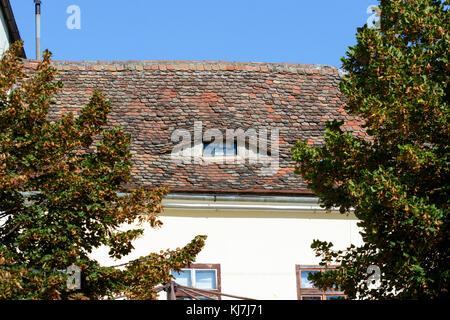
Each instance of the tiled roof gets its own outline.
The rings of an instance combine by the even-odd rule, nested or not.
[[[67,111],[77,111],[87,102],[93,89],[100,89],[114,105],[109,120],[112,125],[121,125],[132,135],[133,171],[133,184],[151,187],[170,184],[172,191],[195,192],[218,192],[292,194],[310,193],[299,175],[294,174],[291,149],[298,139],[314,144],[321,143],[326,121],[330,119],[346,119],[346,128],[361,136],[360,121],[345,114],[343,98],[337,86],[341,78],[338,69],[327,66],[292,64],[213,62],[160,61],[94,62],[80,62],[53,62],[59,70],[59,77],[65,85],[64,90],[56,96],[57,104],[51,111],[54,116]],[[194,121],[202,121],[204,133],[209,128],[227,129],[252,128],[257,130],[279,128],[280,169],[273,175],[261,176],[259,164],[176,164],[171,160],[170,152],[175,144],[170,140],[174,129],[186,129],[193,133]],[[35,68],[37,62],[29,59],[25,64],[25,68]]]

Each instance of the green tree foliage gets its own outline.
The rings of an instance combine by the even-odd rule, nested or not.
[[[75,116],[68,112],[56,121],[48,121],[49,107],[54,103],[52,96],[62,87],[62,83],[55,80],[57,70],[50,65],[50,52],[46,51],[34,74],[25,74],[21,60],[18,55],[23,45],[18,41],[5,53],[0,64],[0,299],[99,299],[123,294],[135,299],[156,299],[154,287],[171,280],[170,269],[178,270],[193,261],[204,245],[205,236],[198,236],[182,249],[151,254],[133,262],[121,269],[102,266],[89,255],[93,249],[106,244],[110,249],[109,255],[114,258],[122,258],[133,250],[132,241],[144,233],[142,228],[121,231],[124,224],[138,223],[158,227],[162,224],[158,217],[161,210],[161,198],[168,192],[168,188],[159,188],[149,191],[142,188],[124,189],[124,185],[130,180],[131,158],[129,147],[131,137],[118,127],[106,127],[110,104],[100,92],[94,92],[88,104]],[[76,291],[67,290],[67,275],[61,272],[71,265],[80,266],[82,276],[81,289]]]
[[[314,240],[312,247],[324,265],[337,264],[341,266],[338,270],[312,276],[313,281],[322,289],[336,286],[345,291],[349,298],[381,299],[385,298],[412,299],[449,297],[449,180],[449,112],[448,108],[449,58],[449,29],[448,1],[424,0],[382,0],[380,4],[381,14],[381,29],[372,29],[365,26],[357,29],[357,44],[349,49],[342,61],[346,72],[339,88],[347,99],[346,112],[362,119],[367,136],[361,139],[342,129],[342,122],[328,122],[323,146],[311,147],[305,142],[300,142],[293,148],[296,170],[309,184],[309,188],[318,195],[326,208],[338,207],[343,215],[353,209],[358,220],[364,245],[358,247],[352,246],[344,250],[334,250],[331,243]],[[367,267],[376,264],[381,270],[381,286],[377,289],[368,288]]]

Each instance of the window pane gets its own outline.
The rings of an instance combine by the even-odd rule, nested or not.
[[[302,296],[302,300],[321,300],[321,297],[319,296]]]
[[[326,300],[345,300],[345,296],[326,296]]]
[[[301,288],[314,288],[314,287],[311,281],[307,279],[309,274],[311,273],[312,274],[318,273],[320,271],[310,271],[304,270],[306,271],[301,271]]]
[[[232,142],[228,144],[227,143],[219,142],[214,142],[216,141],[208,143],[203,142],[203,156],[217,156],[215,155],[224,156],[222,155],[232,156],[237,155],[237,144],[236,142]]]
[[[214,155],[224,155],[224,147],[225,147],[223,143],[221,142],[214,142],[210,144],[214,149]]]
[[[336,284],[332,285],[332,287],[330,288],[335,289],[338,287],[335,285]],[[326,273],[331,270],[326,270],[322,272]]]
[[[190,287],[192,286],[191,275],[191,271],[189,270],[181,270],[178,274],[178,272],[172,270],[171,273],[175,278],[175,282],[181,285]]]
[[[214,143],[203,143],[203,156],[214,156],[215,154],[215,148]]]
[[[217,142],[213,141],[215,142],[203,143],[203,156],[209,156],[224,155],[224,152],[226,148],[226,145],[221,142]]]
[[[237,143],[235,142],[231,142],[233,143],[226,143],[223,145],[224,149],[224,155],[232,156],[237,155]]]
[[[217,289],[216,285],[215,270],[196,270],[196,277],[195,279],[196,287],[200,289]]]

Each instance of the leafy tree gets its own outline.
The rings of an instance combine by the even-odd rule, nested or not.
[[[448,92],[449,74],[449,28],[448,1],[424,0],[382,0],[380,4],[381,14],[380,29],[372,29],[365,26],[357,29],[357,44],[349,49],[342,61],[346,72],[340,84],[340,89],[347,99],[345,110],[361,119],[366,135],[363,139],[343,130],[341,121],[328,122],[323,145],[314,147],[300,141],[293,149],[297,172],[308,182],[309,186],[320,198],[326,208],[337,207],[344,215],[352,210],[358,219],[364,245],[350,247],[345,250],[334,250],[331,243],[314,240],[312,247],[324,265],[337,264],[342,266],[337,270],[311,276],[316,285],[323,289],[335,286],[343,290],[351,298],[382,299],[392,298],[401,299],[444,298],[449,297],[449,190],[449,127]],[[381,286],[377,289],[369,288],[367,269],[372,264],[381,269]]]
[[[129,147],[131,137],[118,127],[107,127],[107,118],[111,105],[100,92],[94,92],[88,104],[75,116],[68,112],[55,121],[48,120],[49,107],[54,103],[52,96],[62,87],[62,83],[55,80],[57,70],[50,65],[51,52],[46,51],[34,74],[25,73],[19,54],[23,43],[17,42],[5,53],[0,64],[0,299],[98,299],[124,294],[135,299],[156,299],[154,287],[171,279],[170,269],[178,270],[193,261],[204,244],[205,236],[198,236],[182,249],[151,254],[133,262],[121,269],[102,266],[89,255],[93,249],[103,245],[109,246],[111,258],[122,258],[133,250],[132,241],[144,233],[142,228],[122,231],[121,225],[137,222],[141,224],[148,223],[152,227],[158,227],[162,224],[158,217],[161,210],[161,199],[168,192],[168,188],[157,188],[149,192],[143,188],[126,189],[122,186],[130,180],[131,158]],[[81,267],[82,281],[80,290],[74,291],[67,290],[66,282],[68,275],[61,272],[71,265]]]

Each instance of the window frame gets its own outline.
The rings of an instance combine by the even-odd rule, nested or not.
[[[195,270],[215,270],[216,289],[198,289],[203,290],[208,290],[212,291],[221,292],[221,271],[220,264],[210,264],[198,263],[196,264],[192,264],[180,269],[183,270],[189,270],[191,273],[191,280],[192,288],[196,288],[194,286],[196,282],[196,277]],[[190,298],[189,296],[180,291],[176,291],[176,298]],[[221,300],[221,296],[210,295],[211,298],[217,300]],[[175,281],[176,283],[176,278]],[[207,295],[209,294],[204,294]]]
[[[347,296],[341,291],[333,289],[329,289],[325,291],[323,291],[317,288],[301,288],[301,271],[316,271],[323,272],[329,270],[337,269],[339,266],[335,265],[327,266],[327,267],[316,265],[296,265],[295,268],[296,275],[297,293],[297,300],[303,300],[302,297],[316,297],[320,296],[322,300],[326,300],[326,297],[331,296],[341,296],[347,299]]]

